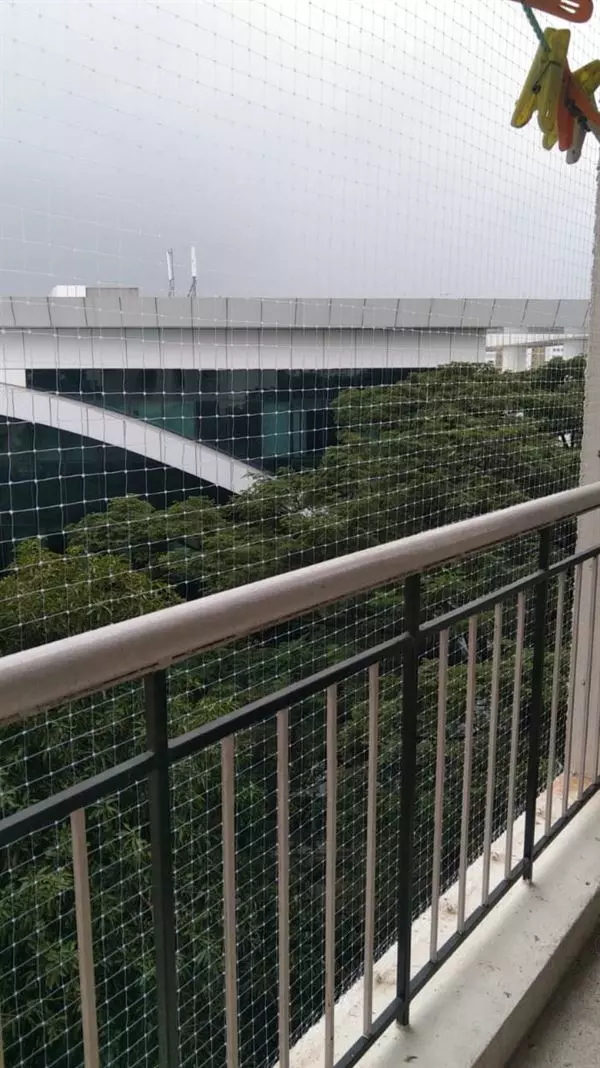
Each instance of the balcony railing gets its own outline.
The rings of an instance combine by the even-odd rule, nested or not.
[[[575,552],[575,518],[600,507],[600,483],[531,502],[17,654],[0,660],[1,721],[14,740],[40,721],[48,735],[45,778],[28,775],[30,748],[22,747],[23,789],[4,796],[0,835],[4,885],[10,885],[15,916],[2,915],[4,955],[19,913],[31,906],[20,871],[55,849],[70,873],[43,928],[60,944],[75,943],[79,973],[74,982],[62,957],[46,989],[50,962],[14,959],[14,989],[4,991],[1,1009],[5,1065],[36,1061],[35,1043],[53,1043],[54,1063],[115,1064],[242,1066],[291,1063],[290,1052],[301,1033],[324,1014],[324,1068],[350,1068],[393,1022],[407,1023],[411,1001],[518,879],[531,879],[535,859],[597,789],[600,720],[591,700],[599,545]],[[181,675],[176,664],[260,632],[266,657],[280,625],[383,587],[404,584],[404,611],[392,637],[302,679],[175,735],[169,726]],[[488,588],[468,603],[428,618],[427,586],[438,569],[510,544],[521,563],[511,584]],[[72,725],[79,714],[84,743],[90,735],[89,710],[99,710],[112,739],[97,756],[102,770],[80,779],[76,754],[70,762],[70,785],[55,792],[52,724],[62,716]],[[336,998],[358,979],[363,985],[362,1033],[342,1051],[335,1041]],[[397,943],[396,994],[374,1019],[374,965],[392,944]],[[119,736],[110,694],[143,694],[145,738],[129,727]],[[410,965],[413,919],[430,907],[429,959],[417,970]],[[440,940],[440,902],[448,886],[458,883],[455,931]],[[123,934],[119,965],[107,942],[116,913],[108,894],[122,894]],[[467,893],[467,871],[475,857],[482,856],[481,892],[474,908]],[[41,1021],[34,1039],[25,1033],[26,1001],[37,996]],[[494,883],[490,876],[493,843],[503,835],[504,871]],[[117,873],[147,843],[149,863],[138,862],[133,880]],[[127,910],[149,917],[127,934]],[[113,813],[128,803],[127,835]],[[52,1002],[53,1030],[43,1013],[46,995]],[[518,818],[524,825],[521,850],[513,833]],[[64,857],[64,824],[69,819],[71,841]],[[263,760],[259,795],[252,769]],[[542,824],[535,822],[541,792],[545,793]],[[116,981],[129,963],[136,979]],[[314,877],[304,881],[306,848]],[[303,840],[302,828],[312,820],[317,829]],[[348,714],[347,688],[359,697]],[[129,834],[139,812],[139,837]]]

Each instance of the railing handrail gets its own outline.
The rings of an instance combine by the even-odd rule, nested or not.
[[[441,564],[445,564],[548,525],[600,508],[600,481],[451,524],[201,598],[0,658],[0,722],[7,720],[150,673],[215,646],[256,632],[275,624]]]

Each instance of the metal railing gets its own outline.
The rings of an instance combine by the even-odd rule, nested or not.
[[[210,1063],[235,1068],[278,1060],[282,1068],[290,1065],[290,1047],[306,1025],[292,1014],[291,940],[298,937],[290,907],[290,850],[293,846],[290,749],[291,711],[309,699],[322,698],[325,761],[324,778],[323,998],[325,1068],[350,1068],[393,1021],[407,1023],[411,1000],[519,878],[531,879],[534,860],[597,789],[600,719],[590,705],[599,545],[577,552],[558,550],[552,535],[558,524],[600,507],[599,483],[442,528],[7,657],[0,661],[1,722],[9,723],[130,680],[143,679],[146,729],[144,749],[92,776],[6,815],[0,822],[0,849],[6,850],[23,839],[70,818],[79,975],[79,1004],[85,1067],[100,1065],[93,925],[85,809],[136,784],[145,784],[148,805],[158,1042],[157,1061],[161,1068],[174,1068],[182,1061],[178,990],[178,918],[173,857],[173,768],[219,746],[223,961],[223,1052]],[[169,667],[175,662],[383,585],[404,583],[404,618],[398,635],[173,738],[169,736]],[[240,1041],[239,915],[244,906],[238,886],[236,754],[245,731],[274,723],[274,904],[277,920],[275,960],[276,1040],[261,1059],[244,1056]],[[362,1034],[338,1057],[335,1048],[335,1000],[344,985],[336,939],[338,813],[341,779],[339,741],[340,695],[348,680],[365,681],[365,790],[361,799],[365,843],[359,859],[364,878],[362,940],[363,1007]],[[384,1010],[373,1016],[374,963],[390,940],[379,932],[377,885],[381,829],[379,819],[382,674],[385,665],[398,680],[401,697],[398,746],[399,818],[388,830],[397,860],[389,862],[395,898],[393,941],[397,942],[397,989]],[[531,534],[537,537],[537,565],[508,584],[434,618],[422,618],[428,571]],[[456,834],[443,862],[447,826],[448,714],[451,637],[466,624],[464,720],[451,745],[461,750],[461,786],[453,817]],[[415,973],[411,965],[411,934],[415,914],[430,904],[429,960]],[[445,889],[456,880],[459,885],[455,932],[439,945],[440,902]],[[582,656],[585,663],[583,718],[579,752],[573,752],[576,669]],[[467,889],[468,866],[479,853],[483,861],[480,902],[469,911]],[[421,675],[426,660],[437,664],[437,708],[423,705]],[[491,886],[490,871],[493,842],[504,832],[505,863],[502,877]],[[477,722],[478,672],[485,661],[488,698],[484,731]],[[416,886],[415,845],[425,823],[432,840]],[[418,813],[426,761],[431,762],[432,805],[423,818]],[[435,740],[431,757],[419,753],[424,718],[432,723]],[[486,770],[480,799],[472,793],[474,759]],[[523,848],[515,859],[512,829],[523,813]],[[583,582],[589,569],[589,617],[580,622]],[[541,789],[545,789],[543,832],[536,837],[536,811]],[[509,671],[511,692],[505,732],[499,731]],[[554,786],[563,769],[561,814],[554,815]],[[585,777],[590,744],[596,756],[596,774]],[[500,767],[497,753],[501,739],[507,758]],[[492,629],[483,653],[480,632]],[[569,798],[572,769],[577,796]],[[483,818],[474,821],[475,803]]]

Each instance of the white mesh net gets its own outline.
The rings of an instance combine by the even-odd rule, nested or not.
[[[544,153],[535,121],[516,131],[509,118],[538,44],[519,4],[505,0],[266,0],[84,2],[2,3],[0,255],[0,652],[9,653],[576,485],[579,479],[594,211],[595,142],[588,136],[580,163],[568,169],[558,148]],[[83,1063],[70,834],[67,820],[3,849],[4,889],[0,895],[0,1027],[6,1067]],[[158,1063],[147,797],[137,785],[87,809],[100,1061],[121,1068]],[[218,746],[171,769],[181,1065],[224,1066],[221,778]],[[197,658],[169,674],[169,730],[173,737],[403,631],[403,592],[389,586]],[[236,767],[237,819],[239,1046],[243,1068],[277,1060],[276,790],[275,725],[272,721],[238,738]],[[142,688],[134,683],[1,729],[3,816],[144,750]],[[291,1030],[295,1039],[323,1014],[325,697],[319,694],[290,708]],[[349,988],[363,968],[367,681],[364,672],[340,685],[336,990]],[[397,845],[401,674],[396,663],[382,663],[375,939],[378,956],[396,939]],[[424,615],[430,619],[536,569],[536,543],[527,538],[431,574],[424,584]],[[466,621],[451,629],[442,888],[455,881],[459,862],[468,648]],[[419,913],[430,901],[438,662],[435,642],[422,658],[414,908]],[[484,835],[493,609],[479,620],[469,861],[480,853]],[[514,696],[516,598],[505,605],[493,833],[505,827]],[[600,17],[572,32],[572,70],[600,51]],[[516,733],[515,813],[523,808],[526,764],[521,723]],[[564,643],[555,767],[563,761],[568,649]],[[530,695],[532,610],[527,599],[521,711]],[[549,749],[551,677],[549,673],[541,745]],[[574,547],[573,526],[561,532],[561,553]],[[552,583],[550,621],[555,622],[557,587]]]

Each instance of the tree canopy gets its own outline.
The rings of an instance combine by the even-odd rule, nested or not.
[[[519,374],[501,374],[491,367],[460,364],[417,373],[397,385],[344,391],[334,405],[337,438],[314,468],[267,477],[223,505],[198,494],[160,511],[136,496],[117,499],[67,529],[60,554],[36,538],[17,546],[13,563],[0,582],[0,651],[10,652],[360,549],[572,486],[577,482],[582,426],[584,360],[578,359]],[[80,1039],[69,829],[62,825],[5,850],[0,901],[0,992],[7,1068],[34,1054],[43,1036],[51,1062],[66,1068]],[[88,810],[99,1014],[105,1060],[116,1068],[130,1065],[132,1052],[150,1068],[156,1065],[153,958],[147,814],[144,792],[132,788]],[[197,658],[169,673],[169,729],[172,737],[403,630],[403,590],[393,584]],[[217,749],[173,768],[172,785],[182,1052],[216,1068],[221,1068],[223,1037],[220,767]],[[268,723],[238,738],[236,757],[240,1028],[249,1066],[267,1064],[276,1057],[276,759],[274,723]],[[3,815],[143,750],[143,702],[139,684],[128,684],[1,731]],[[322,1013],[325,722],[323,694],[290,709],[292,1030],[297,1034]],[[339,686],[338,931],[337,988],[347,987],[361,971],[367,758],[367,681],[361,674]],[[380,952],[394,941],[400,765],[401,673],[396,662],[381,664],[376,943]],[[428,618],[534,570],[536,549],[531,539],[522,539],[431,573],[424,582],[424,611]],[[419,777],[417,824],[417,911],[428,903],[436,736],[437,652],[427,647],[420,672]],[[463,627],[456,627],[449,671],[444,884],[454,880],[458,853],[466,675]],[[484,613],[480,625],[470,854],[480,851],[485,788],[491,668],[491,621]],[[494,825],[500,831],[505,814],[514,668],[514,620],[507,619],[504,631]],[[526,646],[521,704],[526,722],[532,658]],[[573,543],[574,530],[568,523],[559,531],[563,550]],[[37,991],[38,976],[44,977],[44,1005]]]

